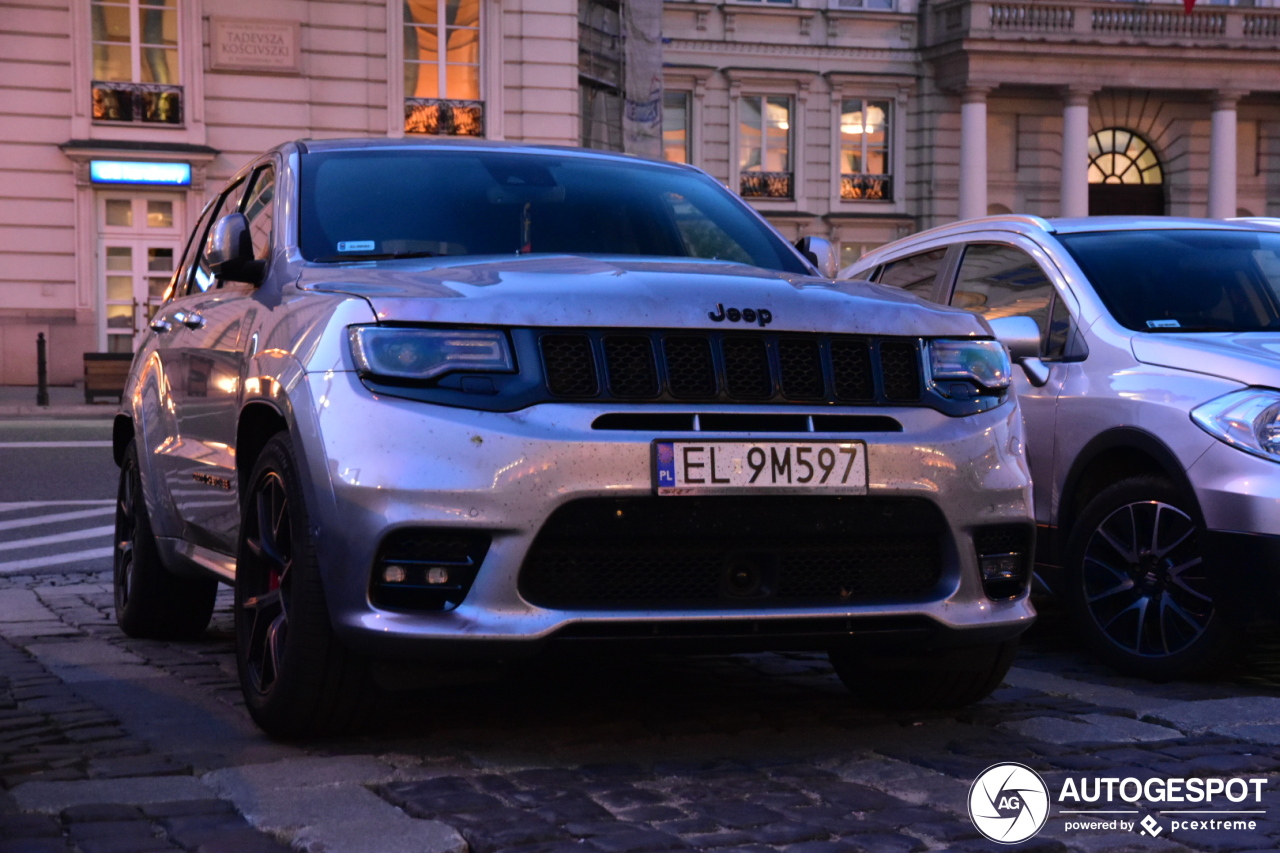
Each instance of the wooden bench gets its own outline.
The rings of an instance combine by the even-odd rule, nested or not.
[[[96,396],[108,397],[118,402],[123,393],[130,369],[133,356],[129,353],[84,353],[84,390],[86,403],[93,403]]]

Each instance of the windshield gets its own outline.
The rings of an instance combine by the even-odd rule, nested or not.
[[[1115,319],[1130,330],[1157,333],[1280,329],[1280,233],[1209,230],[1156,230],[1099,232],[1059,235],[1059,239],[1082,269]]]
[[[301,252],[306,259],[327,262],[371,258],[546,253],[625,255],[719,259],[800,274],[809,272],[788,246],[717,183],[696,172],[649,163],[552,154],[470,151],[370,149],[356,151],[314,152],[301,158]]]

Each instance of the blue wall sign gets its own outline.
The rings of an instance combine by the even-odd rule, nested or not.
[[[191,182],[191,167],[188,163],[172,162],[147,162],[125,161],[91,160],[90,165],[90,175],[92,183],[162,185],[167,186],[189,186]]]

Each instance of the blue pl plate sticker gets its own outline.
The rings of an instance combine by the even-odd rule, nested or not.
[[[1147,328],[1180,328],[1180,324],[1178,320],[1174,319],[1166,319],[1162,320],[1150,320],[1146,321]]]
[[[376,247],[376,241],[346,241],[337,243],[337,250],[342,253],[351,252],[372,252]]]
[[[656,447],[658,482],[658,488],[676,486],[674,456],[674,444],[670,442],[657,442]]]

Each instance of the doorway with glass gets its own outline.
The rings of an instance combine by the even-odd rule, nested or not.
[[[98,344],[101,353],[132,353],[156,310],[162,302],[174,270],[175,259],[180,254],[185,233],[185,200],[181,194],[109,192],[97,196],[99,296],[100,300]]]

